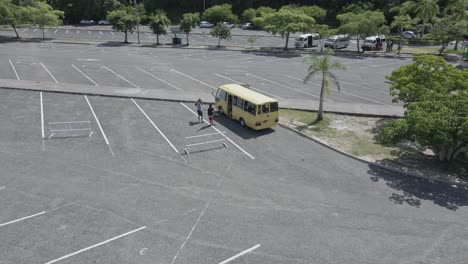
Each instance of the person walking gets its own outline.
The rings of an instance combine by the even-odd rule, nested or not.
[[[213,112],[214,114],[214,109],[213,109],[211,104],[209,104],[209,106],[207,110],[208,115],[210,124],[210,126],[213,126],[214,124],[214,119]]]
[[[198,118],[198,119],[201,124],[204,120],[203,119],[203,114],[202,105],[203,103],[201,99],[199,98],[197,102],[195,104],[197,108]]]

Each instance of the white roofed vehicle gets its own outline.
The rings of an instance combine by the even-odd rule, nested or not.
[[[336,35],[326,39],[324,43],[324,47],[327,47],[335,49],[340,48],[346,48],[349,44],[349,36],[347,35]]]
[[[295,47],[298,48],[306,48],[318,46],[319,42],[319,34],[315,33],[310,33],[308,34],[303,34],[298,37],[295,41]]]

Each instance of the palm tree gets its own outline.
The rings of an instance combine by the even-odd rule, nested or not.
[[[438,4],[438,0],[416,0],[414,1],[409,1],[404,3],[403,6],[406,10],[415,14],[418,19],[422,20],[422,31],[421,36],[423,36],[425,31],[426,23],[430,22],[433,19],[439,14],[440,10]]]
[[[322,76],[322,81],[320,95],[319,108],[317,117],[316,121],[320,121],[323,120],[323,104],[324,96],[328,95],[329,85],[329,77],[335,84],[340,92],[340,85],[334,73],[331,72],[331,70],[338,69],[345,69],[344,65],[336,61],[331,61],[331,58],[334,52],[329,48],[324,56],[311,56],[304,59],[304,64],[310,64],[307,75],[304,80],[304,84],[311,79],[315,75],[320,73]]]
[[[454,20],[458,23],[462,23],[464,21],[468,21],[468,0],[454,0],[446,7],[445,11],[446,13],[451,15]],[[454,50],[457,50],[459,41],[459,39],[457,39],[455,45]]]

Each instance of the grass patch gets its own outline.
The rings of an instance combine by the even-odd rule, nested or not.
[[[407,52],[420,54],[419,53],[425,54],[423,53],[434,53],[439,52],[439,48],[431,47],[420,47],[404,46],[401,51],[402,52]]]
[[[315,129],[323,129],[328,128],[328,127],[330,123],[330,119],[325,114],[323,120],[319,122],[316,122],[317,117],[317,113],[313,112],[287,109],[280,109],[280,116],[283,117],[288,120],[293,121],[297,121],[306,125],[307,126],[314,126]]]
[[[463,55],[463,48],[460,48],[460,43],[459,46],[457,50],[451,49],[447,49],[443,52],[451,54]]]

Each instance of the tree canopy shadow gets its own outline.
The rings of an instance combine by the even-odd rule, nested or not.
[[[369,165],[368,173],[372,182],[385,181],[387,186],[397,191],[388,198],[396,204],[406,204],[419,208],[423,200],[431,201],[435,204],[450,210],[455,211],[461,207],[468,206],[468,187],[459,185],[455,185],[448,183],[435,181],[402,174],[383,169],[374,165]]]

